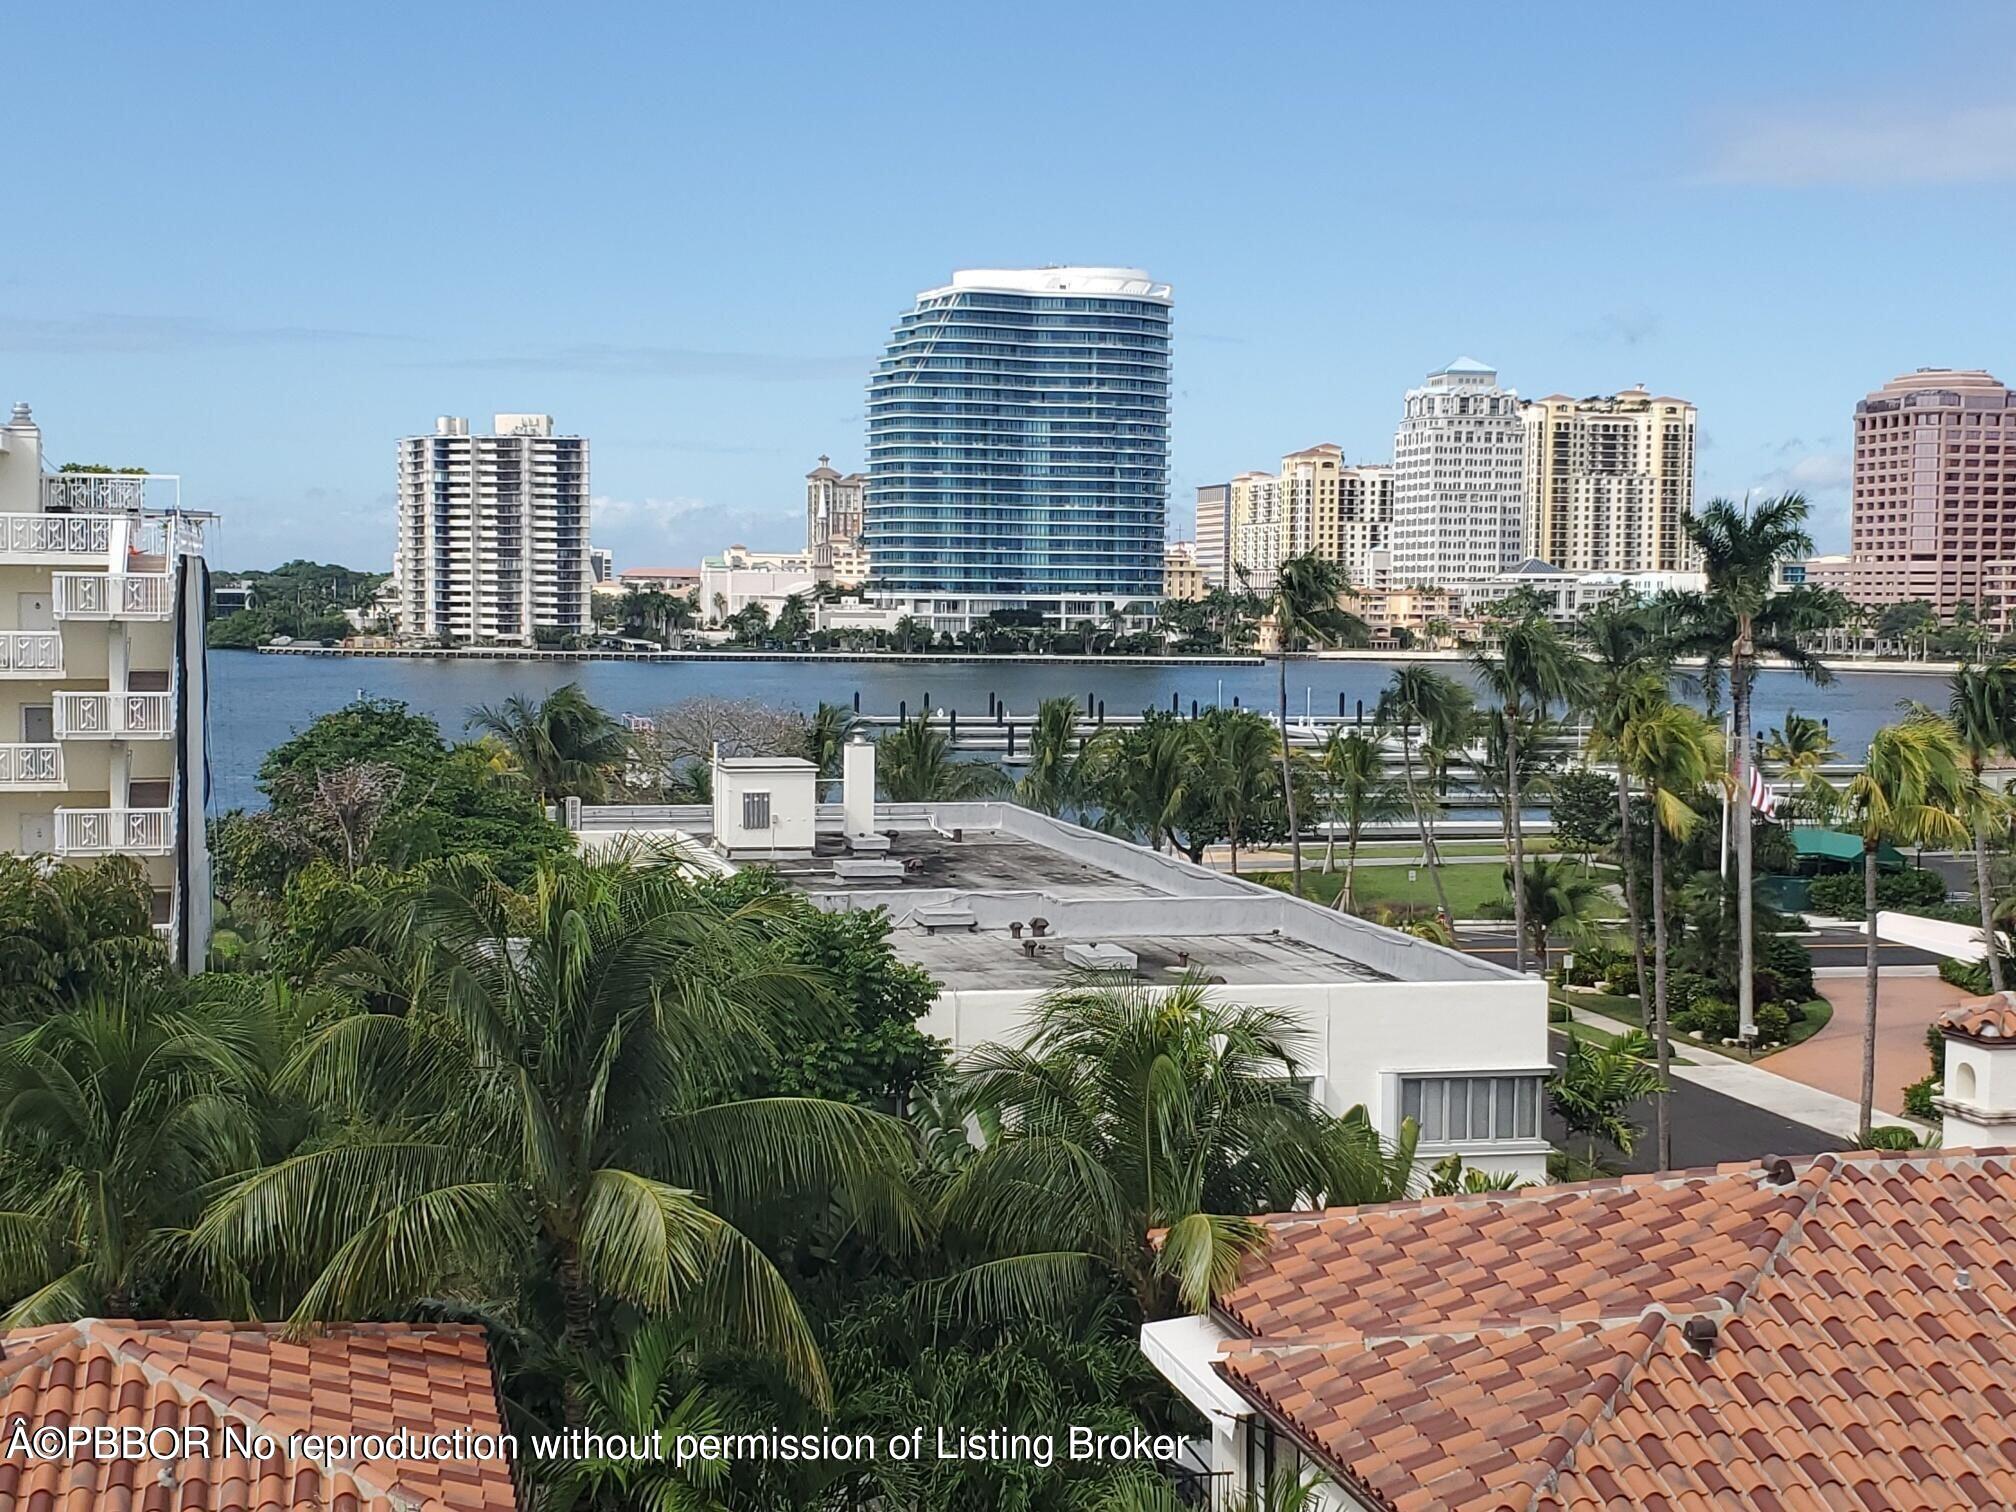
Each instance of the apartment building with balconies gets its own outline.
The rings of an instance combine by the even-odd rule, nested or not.
[[[432,435],[408,437],[398,443],[398,541],[401,593],[399,622],[402,638],[457,644],[532,645],[545,634],[576,635],[590,629],[589,600],[593,575],[588,521],[589,447],[585,437],[559,435],[550,415],[498,414],[492,436],[472,435],[467,419],[441,416]]]
[[[187,970],[200,969],[207,945],[210,898],[204,805],[207,794],[203,520],[180,507],[179,478],[159,474],[49,471],[41,431],[27,405],[18,403],[0,433],[0,846],[15,854],[76,863],[119,854],[138,860],[150,885],[155,926]]]

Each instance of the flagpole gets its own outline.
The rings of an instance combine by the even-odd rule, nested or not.
[[[1730,784],[1725,784],[1723,795],[1720,849],[1720,875],[1725,884],[1728,876],[1730,857]],[[1733,713],[1725,716],[1725,741],[1727,748],[1734,752],[1733,737]],[[1736,753],[1737,757],[1736,771],[1740,773],[1741,769],[1740,753]]]

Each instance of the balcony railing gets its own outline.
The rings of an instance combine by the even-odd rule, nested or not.
[[[104,558],[110,547],[111,532],[109,519],[60,515],[12,514],[0,516],[0,559],[15,561],[67,561],[82,557]]]
[[[173,811],[169,809],[57,809],[56,814],[56,853],[60,856],[99,856],[115,854],[166,855],[173,847]]]
[[[55,591],[55,615],[60,619],[111,620],[167,620],[173,607],[168,573],[149,574],[60,572],[53,575]]]
[[[179,476],[162,474],[123,474],[64,473],[45,476],[40,482],[43,511],[81,515],[128,513],[151,509],[161,511],[179,509]]]
[[[204,529],[202,517],[176,512],[161,514],[149,514],[142,519],[134,537],[135,547],[142,552],[170,557],[185,555],[202,555],[204,550]]]
[[[52,630],[0,631],[0,677],[47,677],[60,675],[63,669],[63,646],[60,632]]]
[[[52,744],[0,744],[0,790],[32,788],[61,788],[63,784],[62,747]]]
[[[134,738],[164,738],[173,734],[173,708],[169,692],[131,692],[123,693],[58,691],[54,703],[54,732],[59,740]]]

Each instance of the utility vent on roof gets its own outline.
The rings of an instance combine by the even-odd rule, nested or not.
[[[1134,971],[1139,964],[1136,953],[1110,943],[1082,941],[1071,941],[1061,944],[1060,953],[1067,964],[1082,969],[1098,971]]]

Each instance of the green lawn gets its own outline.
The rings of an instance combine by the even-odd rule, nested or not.
[[[1353,888],[1359,909],[1364,912],[1381,905],[1400,905],[1431,909],[1438,905],[1435,890],[1427,867],[1359,867]],[[1442,873],[1450,907],[1458,919],[1476,919],[1500,908],[1510,910],[1500,867],[1484,865],[1444,866]],[[1343,870],[1327,874],[1320,871],[1320,854],[1313,870],[1305,853],[1305,892],[1311,899],[1327,904],[1333,902],[1342,888]],[[1247,879],[1288,890],[1289,873],[1276,871],[1246,873]],[[1598,905],[1597,917],[1617,917],[1622,910],[1605,897]],[[1596,875],[1608,881],[1615,873],[1598,866]]]

